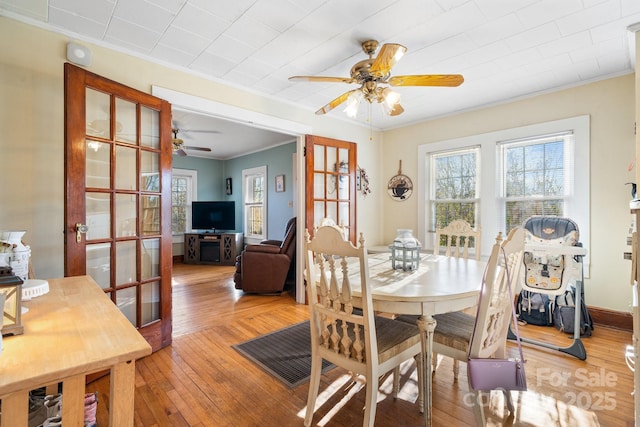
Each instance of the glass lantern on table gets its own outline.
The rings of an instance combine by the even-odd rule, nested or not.
[[[393,269],[401,269],[404,271],[413,271],[418,269],[420,260],[420,252],[421,244],[413,235],[411,229],[397,229],[397,235],[393,242],[389,247],[391,251],[391,263]]]

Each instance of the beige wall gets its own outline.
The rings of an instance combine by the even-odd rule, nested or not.
[[[591,265],[590,278],[585,281],[587,304],[622,311],[628,311],[631,297],[630,280],[630,262],[623,260],[623,252],[629,250],[626,243],[631,218],[629,210],[630,188],[624,184],[635,180],[635,171],[628,171],[628,167],[634,158],[634,75],[628,75],[549,94],[448,117],[384,133],[383,158],[383,174],[387,179],[397,172],[398,160],[402,158],[403,172],[411,177],[417,177],[417,147],[422,144],[589,114],[591,122],[590,170],[591,180],[581,188],[586,192],[590,185],[591,224],[578,224],[582,232],[588,231],[591,236]],[[417,197],[412,197],[405,202],[400,203],[387,199],[384,205],[384,241],[392,241],[397,228],[417,228]],[[414,183],[415,191],[420,191],[420,183]],[[488,240],[496,236],[482,236]]]
[[[398,171],[398,160],[402,160],[403,172],[413,178],[417,177],[417,145],[426,143],[586,114],[591,115],[591,224],[579,226],[591,233],[591,278],[586,281],[587,301],[590,305],[622,311],[629,311],[629,286],[630,264],[622,259],[630,218],[628,209],[629,189],[623,183],[634,180],[635,171],[627,172],[627,166],[634,157],[634,76],[629,75],[551,94],[435,120],[406,128],[385,132],[381,143],[381,134],[374,133],[374,141],[369,141],[369,128],[352,125],[331,115],[318,117],[313,112],[249,93],[83,42],[94,53],[90,71],[146,92],[156,85],[222,102],[310,126],[314,134],[358,142],[358,164],[369,173],[372,193],[365,197],[358,195],[358,224],[371,246],[392,241],[397,228],[417,228],[417,196],[401,203],[392,200],[386,193],[387,180]],[[34,267],[38,277],[47,278],[63,276],[64,149],[63,144],[63,67],[67,37],[0,17],[0,169],[3,177],[0,181],[0,229],[26,229],[25,241],[32,246]],[[414,181],[417,192],[421,186]]]
[[[0,17],[0,168],[3,177],[0,181],[0,230],[27,230],[23,240],[32,247],[32,260],[37,277],[44,278],[63,276],[64,154],[64,128],[63,65],[65,60],[67,37],[24,24],[4,17]],[[374,141],[369,141],[370,131],[369,126],[357,126],[331,116],[316,116],[314,112],[242,91],[97,46],[81,42],[92,50],[93,59],[90,71],[148,93],[154,85],[228,104],[309,126],[313,129],[314,134],[358,143],[359,163],[374,176],[379,176],[380,134],[374,133]],[[358,225],[373,245],[381,239],[381,197],[377,195],[362,196],[358,195]]]

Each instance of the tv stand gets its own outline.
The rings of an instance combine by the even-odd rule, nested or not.
[[[229,232],[202,231],[202,232],[185,233],[184,252],[184,264],[191,264],[230,265],[234,265],[236,256],[239,255],[243,247],[243,233]]]

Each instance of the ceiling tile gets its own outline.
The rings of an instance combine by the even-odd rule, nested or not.
[[[174,49],[179,49],[191,55],[198,55],[202,52],[209,46],[210,40],[204,38],[199,35],[189,31],[184,30],[178,27],[170,26],[165,32],[160,39],[160,43]]]
[[[33,0],[29,1],[21,0],[0,0],[0,9],[2,9],[20,14],[25,16],[31,18],[45,22],[47,21],[48,12],[47,4],[47,0]]]
[[[255,48],[259,48],[266,44],[270,41],[277,37],[279,33],[275,30],[260,22],[245,15],[243,15],[230,25],[226,32],[228,36],[244,43]]]
[[[128,45],[135,46],[140,50],[144,52],[150,52],[154,48],[160,37],[160,34],[139,26],[133,23],[114,17],[110,22],[107,31],[106,36],[112,40],[120,40],[127,43]]]
[[[557,20],[557,24],[562,35],[569,35],[586,30],[592,27],[616,20],[620,17],[620,8],[618,2],[606,2],[595,6],[591,8],[579,11],[569,16],[566,16]]]
[[[214,55],[225,58],[234,63],[239,63],[247,58],[254,53],[256,49],[240,41],[226,35],[223,35],[219,37],[207,47],[206,51]]]
[[[151,4],[143,0],[128,0],[118,2],[114,12],[114,18],[119,18],[124,21],[129,22],[155,33],[162,33],[174,18],[174,16],[171,12]]]
[[[181,9],[179,13],[172,22],[171,25],[185,31],[195,33],[200,37],[212,41],[218,37],[230,26],[231,22],[213,14],[205,10],[188,3]]]
[[[62,26],[68,30],[75,33],[82,34],[86,37],[90,37],[98,40],[102,40],[107,30],[107,25],[90,20],[86,18],[82,18],[68,12],[54,8],[49,8],[49,22]]]
[[[83,18],[106,26],[110,20],[114,11],[115,5],[113,1],[105,0],[97,0],[89,2],[82,0],[51,0],[49,3],[50,11],[56,10],[64,12],[76,18]]]

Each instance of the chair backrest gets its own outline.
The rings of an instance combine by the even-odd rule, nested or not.
[[[522,226],[526,229],[525,244],[533,244],[539,248],[532,252],[525,252],[524,257],[525,271],[522,289],[530,291],[558,295],[564,293],[569,283],[576,280],[582,280],[582,258],[560,254],[562,246],[581,246],[579,239],[579,230],[577,224],[572,219],[556,216],[533,216],[525,220]],[[539,249],[540,247],[549,247],[548,251]]]
[[[525,230],[521,227],[512,229],[505,241],[501,242],[501,234],[497,237],[490,256],[487,267],[483,292],[479,297],[478,310],[475,327],[469,348],[469,356],[475,358],[484,358],[493,356],[504,357],[504,351],[510,322],[512,318],[513,301],[510,295],[514,294],[523,259]],[[508,290],[511,284],[511,291]]]
[[[434,254],[438,255],[440,251],[441,240],[445,236],[445,255],[460,258],[469,258],[469,245],[472,238],[474,243],[473,246],[476,261],[480,259],[481,251],[481,232],[479,227],[474,230],[466,220],[454,220],[446,226],[436,230],[434,248]]]
[[[297,224],[296,217],[292,217],[288,222],[285,228],[285,235],[282,242],[280,253],[286,253],[292,260],[295,254],[296,246],[296,228]]]
[[[362,372],[362,365],[369,363],[377,363],[377,351],[376,332],[368,281],[369,276],[367,254],[362,234],[360,234],[359,246],[355,247],[350,241],[344,239],[343,229],[336,226],[324,226],[316,229],[312,240],[307,229],[305,241],[307,291],[309,299],[311,328],[313,332],[311,338],[313,348],[330,352],[334,363],[358,372]],[[355,310],[352,301],[352,287],[356,283],[361,290],[362,300],[362,310]]]
[[[572,220],[568,218],[553,216],[533,216],[526,219],[523,224],[523,227],[541,242],[547,242],[556,239],[556,243],[576,246],[579,240],[579,230],[577,224]]]

